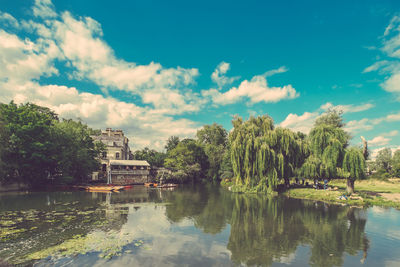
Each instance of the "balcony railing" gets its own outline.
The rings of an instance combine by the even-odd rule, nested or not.
[[[111,173],[117,175],[147,175],[149,174],[149,170],[112,170]]]

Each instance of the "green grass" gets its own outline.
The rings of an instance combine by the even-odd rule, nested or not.
[[[355,182],[355,193],[350,196],[347,200],[340,200],[339,197],[346,193],[346,180],[332,180],[329,184],[331,188],[338,187],[338,190],[316,190],[312,188],[293,188],[284,193],[286,195],[294,198],[315,200],[333,203],[337,203],[358,206],[369,206],[373,205],[391,207],[400,209],[400,201],[393,200],[389,200],[381,196],[380,193],[399,194],[400,192],[400,179],[389,179],[388,181],[374,180],[364,180]]]
[[[388,193],[400,193],[400,179],[398,178],[392,178],[394,179],[389,179],[386,181],[371,179],[365,180],[355,181],[355,191],[358,192],[365,192]],[[346,181],[341,179],[342,180],[332,180],[330,183],[331,186],[336,186],[340,188],[341,189],[345,189],[346,187]]]
[[[390,200],[380,195],[384,193],[386,197],[392,194],[398,196],[400,193],[400,178],[393,178],[385,181],[383,180],[371,179],[355,181],[355,193],[346,200],[339,199],[340,196],[346,194],[346,180],[342,179],[330,180],[329,185],[330,189],[337,187],[337,190],[318,190],[311,188],[292,188],[281,194],[294,198],[314,200],[347,205],[360,206],[370,206],[375,205],[379,206],[392,207],[400,209],[400,198]],[[235,187],[234,182],[229,179],[225,179],[224,181],[221,181],[221,185],[226,188],[231,187],[231,191],[236,191],[243,192]],[[313,180],[306,180],[310,185],[313,184]],[[248,190],[244,193],[254,193]]]

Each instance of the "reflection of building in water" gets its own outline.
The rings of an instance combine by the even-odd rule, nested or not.
[[[101,170],[92,174],[92,180],[97,180],[102,179],[107,180],[108,183],[124,185],[131,184],[138,184],[148,182],[150,171],[150,166],[147,161],[131,160],[132,156],[129,146],[129,141],[127,137],[125,137],[122,130],[113,130],[108,128],[100,133],[102,134],[97,136],[92,136],[93,140],[102,142],[106,147],[106,151],[101,156]]]

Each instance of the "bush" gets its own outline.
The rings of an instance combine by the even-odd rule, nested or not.
[[[390,174],[386,172],[387,171],[383,169],[379,169],[378,171],[369,176],[370,179],[374,179],[381,180],[385,181],[389,179],[391,176]]]

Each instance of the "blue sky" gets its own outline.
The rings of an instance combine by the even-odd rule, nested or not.
[[[19,103],[28,101],[49,107],[65,118],[79,118],[94,128],[114,127],[123,129],[130,139],[132,148],[147,146],[161,150],[169,136],[193,137],[197,129],[203,125],[217,122],[230,131],[232,116],[236,114],[246,118],[252,115],[269,114],[278,125],[305,132],[309,131],[316,117],[329,108],[343,109],[347,130],[353,135],[352,144],[359,145],[361,135],[366,138],[373,153],[384,147],[400,148],[400,1],[394,1],[273,1],[93,1],[62,0],[10,1],[0,0],[0,101],[6,103],[12,100]]]

